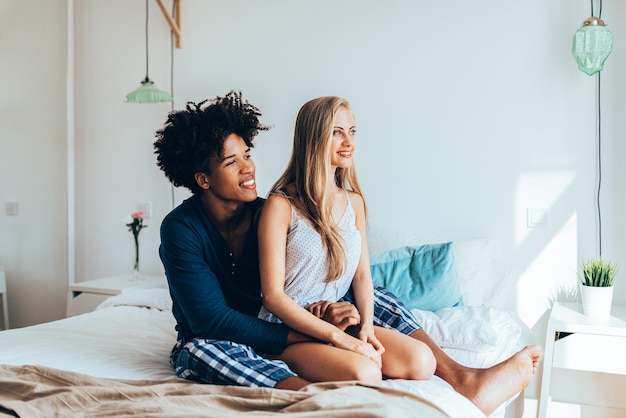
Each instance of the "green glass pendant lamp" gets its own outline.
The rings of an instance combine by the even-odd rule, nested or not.
[[[613,41],[613,36],[602,19],[602,0],[590,0],[591,6],[591,16],[584,21],[573,37],[572,53],[577,63],[579,70],[590,76],[596,74],[596,130],[595,135],[597,143],[597,177],[596,198],[597,220],[597,244],[598,256],[602,258],[602,220],[600,202],[600,196],[602,177],[602,139],[601,122],[602,118],[601,105],[601,74],[606,60],[612,51]],[[594,17],[594,1],[598,6],[598,16]]]
[[[602,19],[592,16],[585,20],[582,25],[575,34],[573,40],[572,53],[578,65],[579,70],[589,75],[595,74],[601,71],[605,62],[612,50],[613,36]]]
[[[140,87],[126,95],[124,101],[128,103],[148,103],[167,102],[171,102],[172,98],[171,94],[165,91],[158,89],[150,79],[148,73],[149,60],[148,51],[148,0],[146,0],[146,17],[145,24],[146,46],[146,73],[145,77],[141,82]]]
[[[172,96],[167,92],[159,89],[155,86],[153,81],[146,76],[139,87],[135,90],[126,95],[124,101],[128,103],[145,103],[168,102],[172,101]]]

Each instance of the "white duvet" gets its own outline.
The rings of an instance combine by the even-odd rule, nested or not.
[[[108,299],[93,312],[34,326],[0,332],[0,363],[11,365],[39,365],[77,372],[98,377],[139,380],[148,379],[177,379],[169,363],[169,353],[176,339],[175,321],[171,313],[171,302],[167,289],[143,289],[128,291]],[[483,307],[446,308],[436,313],[414,310],[415,314],[431,337],[450,355],[458,361],[469,366],[483,367],[494,364],[508,357],[521,347],[522,326],[506,312]],[[394,380],[384,381],[386,386],[407,391],[425,397],[453,417],[485,417],[473,404],[453,390],[445,381],[435,377],[428,381],[412,381]],[[504,404],[491,417],[504,416]]]

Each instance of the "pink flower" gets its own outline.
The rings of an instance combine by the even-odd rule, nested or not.
[[[135,260],[134,271],[139,271],[139,242],[138,240],[139,234],[142,229],[148,226],[143,224],[144,218],[144,213],[140,211],[131,214],[125,221],[125,223],[129,230],[133,235],[135,246]]]
[[[144,224],[144,212],[134,212],[125,221],[126,226],[127,226],[129,231],[132,232],[136,240],[142,228],[148,227]]]

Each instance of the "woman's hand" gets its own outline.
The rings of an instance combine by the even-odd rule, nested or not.
[[[358,338],[361,340],[371,344],[374,349],[381,355],[385,352],[385,349],[381,342],[378,340],[375,334],[373,325],[366,326],[362,325],[358,333]]]
[[[342,331],[340,339],[332,344],[339,348],[345,349],[362,355],[374,362],[379,368],[382,368],[382,359],[381,354],[369,343],[354,337]]]

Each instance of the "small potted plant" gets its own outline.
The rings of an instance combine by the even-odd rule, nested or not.
[[[579,277],[583,309],[583,313],[588,316],[599,318],[605,318],[610,316],[613,294],[614,279],[617,273],[617,265],[601,258],[590,258],[582,262],[582,272]]]

